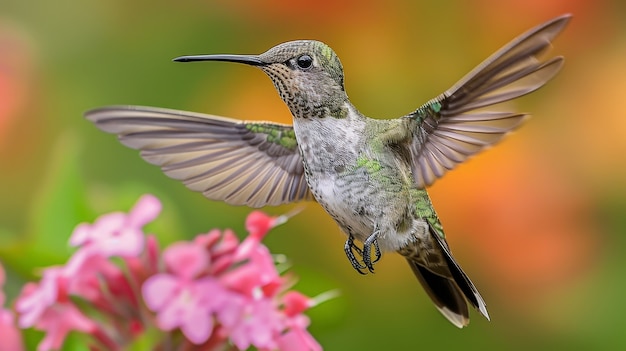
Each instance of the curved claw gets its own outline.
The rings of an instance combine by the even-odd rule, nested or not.
[[[373,263],[377,262],[380,259],[381,255],[380,249],[377,240],[380,231],[376,231],[368,237],[364,243],[362,252],[363,262],[370,272],[374,273]],[[371,249],[372,245],[374,245],[376,258],[373,262],[371,259]]]
[[[372,264],[378,262],[381,258],[382,254],[377,240],[374,240],[374,245],[376,258],[372,261]]]
[[[363,251],[358,247],[354,243],[354,238],[350,235],[346,241],[344,245],[344,250],[348,259],[355,270],[363,275],[367,274],[361,270],[367,268],[367,267],[361,264],[355,256],[353,251],[355,251],[361,256],[363,256]]]

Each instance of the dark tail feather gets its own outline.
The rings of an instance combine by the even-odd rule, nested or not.
[[[447,245],[441,237],[435,233],[431,233],[441,249],[450,274],[444,275],[435,273],[417,261],[407,258],[408,262],[417,278],[420,282],[440,312],[452,323],[460,328],[469,324],[469,313],[467,303],[468,302],[482,314],[485,318],[490,319],[487,311],[485,302],[476,288],[469,278],[459,266],[451,255]]]
[[[469,324],[469,313],[467,304],[463,293],[456,283],[450,279],[433,273],[419,264],[415,261],[408,259],[407,260],[415,275],[437,308],[451,323],[460,328]]]

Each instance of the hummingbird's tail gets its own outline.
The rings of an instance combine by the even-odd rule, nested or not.
[[[451,255],[445,239],[439,236],[434,230],[429,228],[434,246],[425,256],[422,249],[417,248],[417,242],[414,248],[405,248],[400,252],[406,259],[417,278],[438,309],[451,323],[460,328],[469,325],[468,302],[489,320],[485,302],[476,288]]]

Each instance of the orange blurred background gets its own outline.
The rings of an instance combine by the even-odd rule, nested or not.
[[[310,202],[302,213],[272,232],[265,242],[274,253],[286,253],[300,279],[299,288],[311,296],[338,287],[342,297],[312,309],[312,333],[328,350],[359,349],[363,350],[424,348],[439,349],[626,349],[622,318],[626,311],[625,255],[626,209],[626,99],[626,4],[621,1],[433,1],[260,1],[228,0],[179,2],[136,0],[41,1],[5,0],[0,5],[0,161],[2,165],[0,195],[0,260],[7,269],[9,297],[42,266],[62,262],[70,253],[65,244],[74,225],[107,211],[127,209],[142,193],[151,192],[164,201],[164,214],[152,228],[164,241],[178,240],[215,227],[231,227],[241,233],[247,209],[210,201],[176,183],[81,117],[87,109],[110,104],[152,105],[235,117],[288,122],[292,119],[266,76],[252,68],[222,63],[183,65],[170,62],[175,56],[206,53],[259,53],[278,43],[295,39],[320,39],[334,48],[344,64],[347,91],[354,104],[366,115],[389,119],[409,112],[441,92],[509,40],[541,22],[566,12],[575,18],[556,40],[550,55],[565,55],[564,70],[543,89],[515,102],[516,108],[533,114],[527,124],[503,142],[446,175],[429,190],[455,256],[485,297],[493,321],[487,322],[474,312],[470,327],[459,331],[438,314],[401,259],[388,254],[377,266],[376,275],[356,275],[342,252],[344,236],[318,205]],[[271,213],[282,214],[294,206],[265,209]]]

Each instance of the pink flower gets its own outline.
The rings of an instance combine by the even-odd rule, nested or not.
[[[210,258],[208,252],[203,248],[190,242],[181,242],[173,244],[163,252],[163,256],[166,268],[178,276],[186,280],[190,280],[199,275],[207,268],[210,263]]]
[[[2,288],[5,281],[5,274],[2,265],[0,265],[0,351],[22,351],[24,348],[20,332],[16,327],[14,321],[14,315],[10,310],[3,308],[5,297]]]
[[[273,295],[283,283],[282,279],[277,271],[271,254],[267,248],[260,242],[263,238],[274,225],[280,224],[275,217],[271,217],[260,211],[254,211],[246,218],[246,227],[249,232],[249,236],[241,243],[234,254],[234,260],[237,262],[247,262],[236,269],[225,273],[220,280],[229,288],[251,296],[256,288],[263,288],[264,293],[269,296]]]
[[[309,308],[315,305],[315,301],[304,295],[296,291],[290,291],[284,294],[282,299],[284,306],[284,313],[290,317],[295,316],[302,313]]]
[[[194,344],[201,344],[208,340],[212,333],[214,322],[212,314],[227,304],[226,301],[230,299],[230,295],[219,283],[214,277],[197,278],[206,269],[210,261],[208,252],[198,245],[191,243],[181,242],[171,246],[164,251],[164,258],[167,268],[173,274],[167,273],[157,274],[146,280],[142,287],[142,294],[148,307],[157,313],[157,325],[162,329],[168,331],[179,327],[185,336]]]
[[[121,274],[120,269],[105,257],[87,249],[88,250],[78,250],[69,260],[65,266],[61,269],[61,273],[66,279],[68,293],[80,296],[84,299],[92,302],[100,298],[102,294],[102,281],[103,277],[110,277]]]
[[[321,351],[320,347],[308,332],[309,319],[301,313],[315,304],[315,300],[293,291],[288,291],[290,281],[280,276],[270,252],[261,241],[271,228],[284,222],[288,216],[272,217],[258,211],[252,212],[245,222],[249,234],[241,243],[234,232],[214,230],[196,237],[193,241],[174,243],[161,252],[155,236],[145,237],[142,227],[159,213],[161,205],[155,197],[148,195],[141,197],[129,214],[113,213],[99,217],[94,224],[82,224],[76,227],[69,243],[79,248],[64,266],[46,268],[39,284],[27,284],[15,303],[19,327],[41,329],[46,333],[37,350],[44,351],[61,348],[69,332],[79,332],[91,336],[92,343],[87,346],[94,349],[123,350],[141,337],[150,349],[163,349],[175,344],[188,349],[192,343],[203,349],[222,349],[229,348],[243,350],[253,347],[262,351]],[[5,296],[0,292],[0,351],[9,340],[13,318],[1,306]],[[20,350],[22,344],[8,344],[11,350]],[[181,330],[158,337],[158,329],[165,332]],[[0,266],[0,289],[5,275]],[[150,330],[150,337],[144,334]]]
[[[262,240],[269,230],[278,225],[283,223],[285,220],[283,216],[279,217],[271,217],[263,212],[259,211],[252,211],[246,219],[245,224],[246,229],[249,233],[249,238],[251,237],[257,239],[258,241]]]
[[[289,291],[283,296],[284,312],[286,316],[286,325],[288,330],[278,337],[277,343],[281,351],[321,351],[322,349],[315,339],[308,333],[307,328],[309,324],[309,318],[301,314],[306,310],[315,305],[316,301],[296,291]]]
[[[83,315],[77,307],[71,303],[67,302],[54,305],[50,309],[46,309],[44,313],[35,324],[36,329],[42,330],[46,332],[45,336],[38,346],[37,351],[56,350],[60,349],[67,335],[71,331],[78,331],[90,334],[95,332],[97,328],[96,324],[91,320]]]
[[[254,249],[259,245],[261,241],[269,231],[271,229],[286,222],[290,215],[285,215],[277,217],[272,217],[260,211],[252,211],[246,219],[245,224],[246,229],[249,233],[248,237],[242,243],[238,249],[237,258],[245,257],[249,251]]]
[[[235,255],[235,262],[244,263],[231,270],[224,273],[220,279],[225,286],[233,290],[238,291],[249,296],[253,295],[257,289],[262,289],[264,294],[268,296],[272,296],[277,292],[283,281],[275,267],[273,259],[268,249],[263,245],[258,243],[254,246],[249,245],[248,237],[240,246],[243,250],[238,250]]]
[[[89,249],[100,254],[105,257],[117,256],[128,257],[135,257],[139,255],[143,248],[145,238],[142,229],[143,226],[153,220],[159,213],[161,209],[161,205],[158,199],[151,195],[144,195],[137,202],[128,215],[118,212],[105,215],[98,218],[93,225],[85,223],[78,225],[74,231],[70,239],[70,245]]]
[[[16,303],[16,309],[20,314],[18,322],[21,328],[33,327],[45,331],[46,335],[37,348],[41,351],[55,349],[59,349],[68,333],[73,330],[88,333],[95,332],[96,324],[81,313],[67,297],[67,284],[68,280],[63,274],[62,268],[54,267],[45,270],[41,281],[38,285],[31,283],[26,285]]]
[[[218,315],[218,319],[222,324],[230,337],[231,340],[239,350],[247,350],[252,344],[257,348],[276,349],[277,344],[275,340],[285,326],[281,314],[273,300],[264,297],[252,298],[241,296],[235,300],[230,300],[230,305],[222,309]]]
[[[277,341],[278,349],[282,351],[322,351],[322,347],[312,336],[307,330],[309,323],[309,319],[303,315],[298,315],[289,319],[287,325],[289,329],[286,332],[279,336]]]
[[[60,300],[65,300],[64,294],[66,290],[66,280],[62,274],[62,269],[58,267],[51,267],[43,271],[43,277],[39,284],[31,283],[25,285],[15,305],[16,309],[19,314],[19,326],[22,328],[32,327],[40,320],[45,312]]]
[[[193,242],[209,251],[211,257],[212,263],[210,267],[207,267],[209,275],[218,275],[230,268],[234,260],[234,256],[239,244],[239,240],[232,230],[225,230],[222,234],[219,230],[215,229],[206,234],[196,236]]]
[[[160,202],[153,195],[144,195],[137,202],[128,215],[120,212],[109,214],[99,217],[93,225],[85,223],[78,225],[75,229],[70,239],[70,243],[74,246],[80,246],[79,250],[75,252],[64,268],[64,276],[68,278],[68,293],[78,296],[108,310],[128,308],[127,304],[137,305],[137,300],[128,280],[150,271],[156,271],[156,267],[142,267],[142,263],[137,262],[137,258],[142,252],[144,248],[145,236],[141,228],[157,216],[161,208]],[[126,264],[128,273],[128,278],[124,275],[120,268],[108,259],[112,256],[121,256]],[[147,255],[155,255],[156,244],[152,238]],[[108,293],[103,295],[103,281],[107,282]],[[110,301],[111,294],[115,295],[117,302]]]

